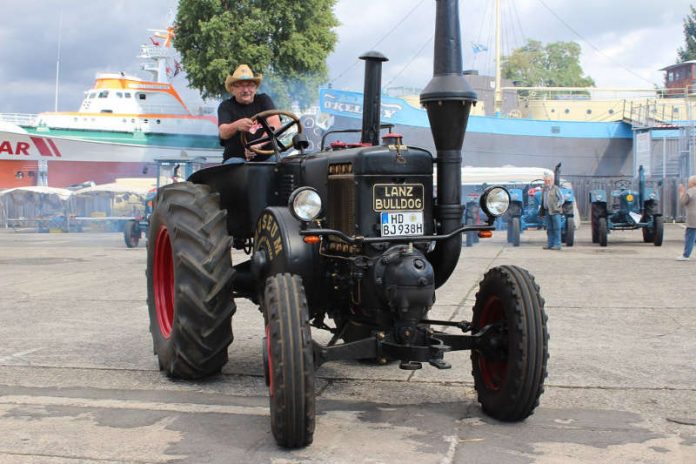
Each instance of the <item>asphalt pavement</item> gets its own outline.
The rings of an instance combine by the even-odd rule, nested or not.
[[[509,425],[486,417],[476,402],[468,352],[451,353],[444,358],[454,366],[448,371],[427,366],[417,371],[400,370],[397,364],[375,366],[352,362],[327,363],[317,371],[317,428],[312,446],[291,452],[277,447],[270,432],[267,391],[262,374],[261,351],[263,320],[256,306],[240,300],[233,324],[235,336],[223,374],[201,382],[171,381],[159,372],[148,328],[145,273],[146,247],[127,249],[120,234],[42,234],[0,230],[0,463],[331,463],[433,463],[696,463],[696,259],[678,263],[685,231],[680,224],[666,224],[663,247],[643,243],[639,231],[612,232],[606,249],[591,243],[586,223],[576,232],[576,245],[559,251],[543,251],[544,231],[524,231],[519,248],[507,245],[501,232],[469,248],[464,246],[455,275],[439,291],[430,318],[470,319],[477,286],[487,268],[510,263],[527,268],[539,283],[549,318],[550,346],[549,375],[539,409],[524,422]]]

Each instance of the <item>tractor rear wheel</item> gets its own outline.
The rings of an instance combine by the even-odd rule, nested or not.
[[[314,383],[315,379],[312,343],[307,302],[301,277],[289,274],[277,274],[268,278],[265,286],[263,306],[266,320],[265,355],[265,367],[269,385],[270,399],[271,429],[278,445],[288,448],[298,448],[306,446],[312,442],[315,425],[315,396]]]
[[[608,242],[608,232],[607,219],[604,217],[600,217],[598,220],[597,231],[598,241],[601,247],[606,247]]]
[[[137,247],[139,242],[140,236],[140,231],[136,220],[130,220],[125,224],[123,232],[125,245],[129,248],[133,248]]]
[[[236,308],[232,295],[232,280],[234,272],[230,256],[231,238],[227,233],[225,211],[220,209],[218,193],[211,193],[208,186],[182,182],[169,185],[160,189],[156,206],[151,217],[147,263],[148,307],[155,354],[158,358],[160,367],[169,377],[191,379],[208,376],[219,372],[228,359],[227,349],[233,339],[231,318]]]
[[[519,247],[520,243],[520,217],[513,217],[509,224],[509,242],[515,247]]]
[[[654,216],[653,218],[655,227],[654,232],[654,246],[661,246],[663,242],[663,235],[664,229],[663,216]]]
[[[507,265],[490,269],[481,281],[473,310],[473,334],[488,326],[494,333],[488,348],[472,350],[471,357],[475,387],[481,407],[489,416],[502,421],[520,421],[531,415],[538,404],[547,373],[548,347],[547,317],[544,311],[544,301],[532,276],[525,270],[516,266]]]

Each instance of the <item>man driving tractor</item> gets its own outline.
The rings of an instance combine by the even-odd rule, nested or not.
[[[276,109],[272,99],[265,93],[256,93],[262,79],[262,75],[253,73],[250,67],[246,64],[242,64],[235,69],[234,73],[228,76],[225,81],[225,87],[232,97],[222,102],[218,108],[218,119],[220,143],[224,147],[223,160],[224,164],[237,163],[248,161],[266,161],[272,155],[260,155],[243,146],[241,138],[242,132],[248,133],[247,138],[249,142],[259,138],[262,133],[260,124],[253,121],[251,117],[264,111]],[[269,127],[280,127],[280,120],[278,116],[268,118]]]

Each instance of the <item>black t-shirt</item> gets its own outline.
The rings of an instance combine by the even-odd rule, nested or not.
[[[223,101],[218,108],[218,125],[227,124],[242,118],[250,118],[258,113],[276,108],[271,98],[266,94],[261,93],[255,95],[253,102],[247,105],[239,104],[234,97]],[[220,145],[225,147],[223,155],[223,160],[233,157],[245,158],[244,153],[244,149],[241,143],[241,132],[238,132],[229,139],[225,140],[220,139]],[[263,130],[259,129],[253,134],[247,134],[247,142],[252,141],[263,136],[267,135]],[[259,155],[252,160],[257,161],[263,161],[271,157]]]

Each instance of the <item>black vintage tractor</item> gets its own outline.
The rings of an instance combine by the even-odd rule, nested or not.
[[[305,154],[306,144],[296,117],[275,130],[265,122],[275,111],[260,113],[255,118],[266,134],[254,143],[268,142],[273,146],[277,161],[214,166],[194,173],[187,181],[160,188],[150,224],[147,269],[150,327],[160,368],[172,378],[197,379],[218,373],[228,360],[228,347],[233,340],[231,320],[236,310],[235,299],[246,298],[257,304],[266,324],[261,357],[270,394],[271,429],[278,444],[291,449],[311,444],[315,425],[315,369],[327,362],[338,360],[371,360],[380,365],[395,361],[401,369],[414,370],[426,363],[439,369],[451,368],[444,358],[447,351],[470,350],[475,388],[484,412],[501,421],[521,421],[534,412],[543,389],[548,355],[547,318],[539,288],[528,271],[510,264],[489,269],[480,283],[471,321],[430,320],[427,314],[435,302],[435,290],[448,280],[458,264],[463,231],[492,231],[495,218],[505,213],[510,200],[506,189],[494,185],[482,193],[480,202],[489,219],[485,224],[461,225],[461,149],[469,113],[476,96],[463,77],[457,0],[437,1],[434,77],[420,96],[428,112],[438,157],[423,149],[403,144],[397,136],[380,146],[380,74],[384,56],[373,51],[365,55],[366,73],[361,141],[355,147]],[[333,332],[331,341],[322,345],[311,337],[313,329]],[[237,264],[231,263],[231,249],[246,250],[251,259]],[[437,164],[437,203],[433,202],[433,164]],[[300,153],[281,158],[280,152],[294,146]],[[296,130],[291,146],[282,141]],[[458,333],[445,332],[443,328],[462,331]]]

